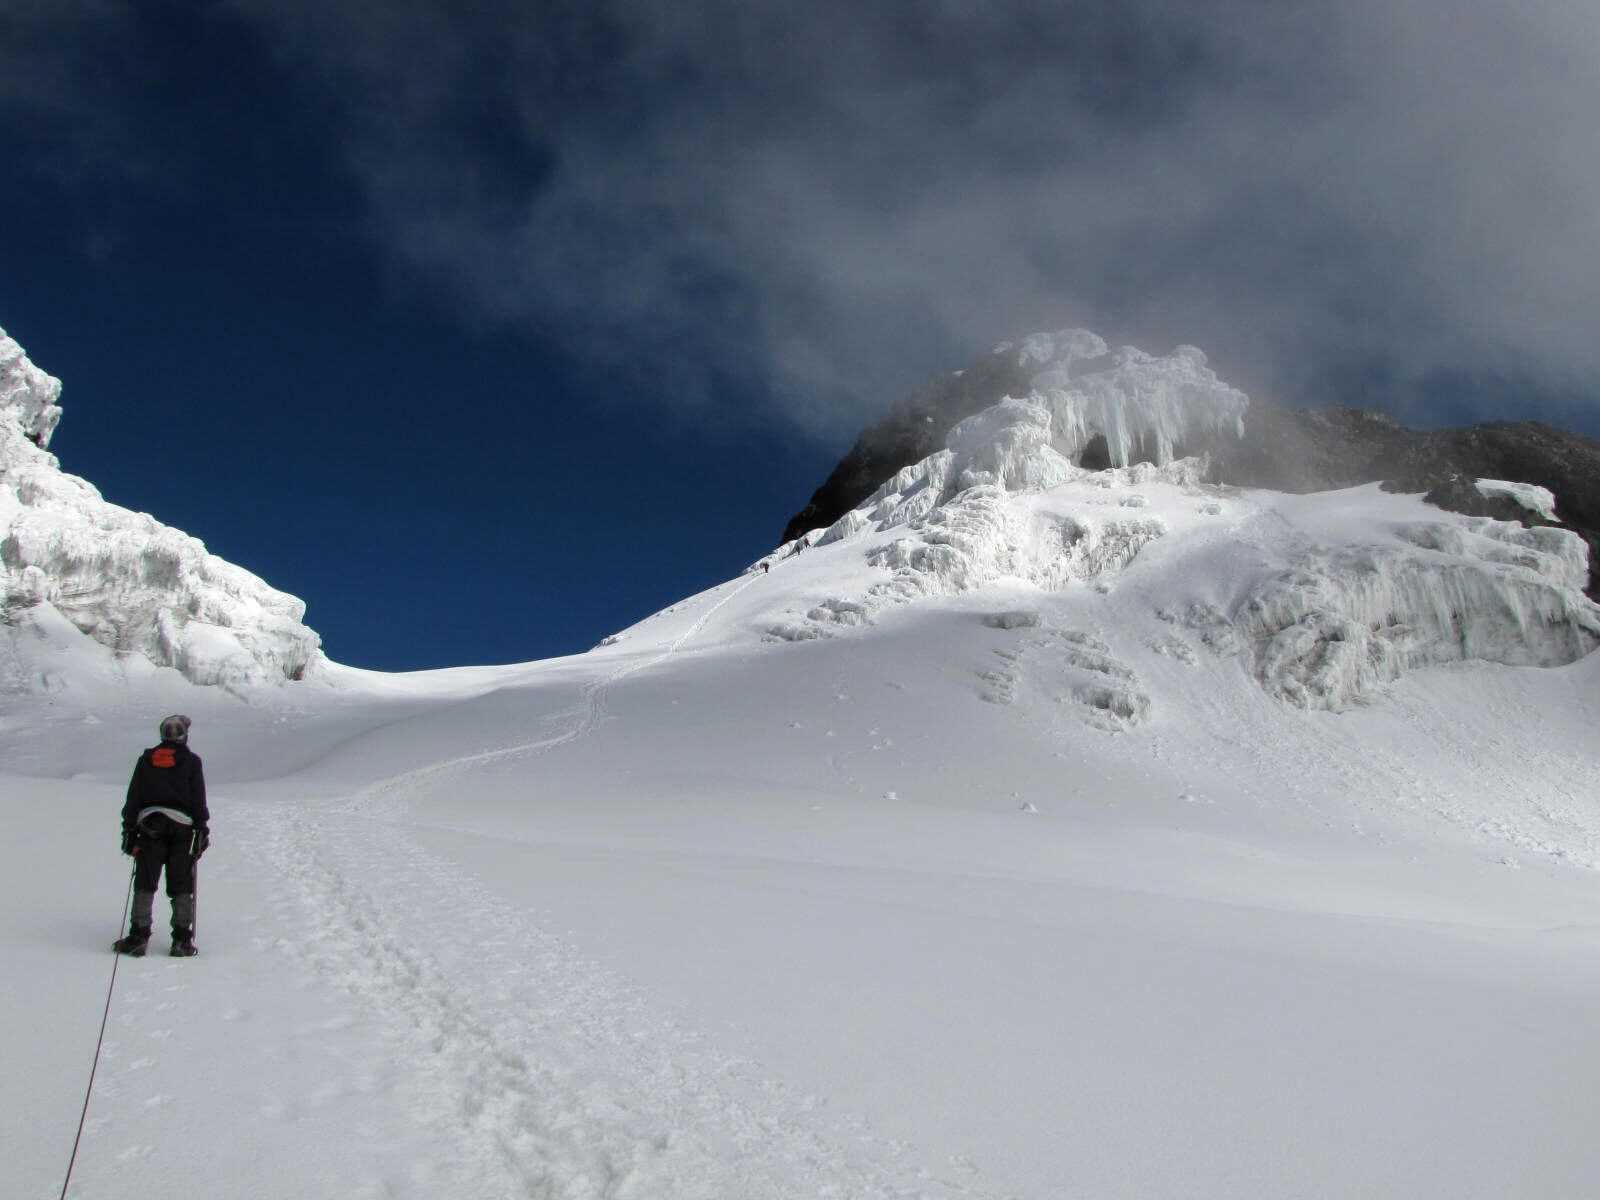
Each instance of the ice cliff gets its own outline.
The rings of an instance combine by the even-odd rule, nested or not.
[[[1014,350],[1024,362],[1040,365],[1031,382],[1030,395],[1051,414],[1052,448],[1076,463],[1097,436],[1104,439],[1110,466],[1126,466],[1143,460],[1162,465],[1175,459],[1180,447],[1226,435],[1242,438],[1248,397],[1220,380],[1208,366],[1205,354],[1194,346],[1181,346],[1169,356],[1154,356],[1129,346],[1110,351],[1102,339],[1084,330],[1032,335],[1017,345],[1002,344],[997,351]]]
[[[1249,400],[1214,375],[1201,352],[1186,346],[1163,358],[1125,347],[1113,353],[1092,333],[1068,331],[1005,344],[999,351],[1027,365],[1028,388],[957,423],[941,449],[891,475],[866,500],[831,524],[785,543],[765,560],[769,570],[830,555],[839,565],[811,604],[772,615],[764,630],[773,639],[802,642],[873,622],[886,607],[986,590],[1110,593],[1152,557],[1139,582],[1152,601],[1139,613],[1122,608],[1101,618],[1130,628],[1153,615],[1169,629],[1144,639],[1158,653],[1194,661],[1186,635],[1212,656],[1238,659],[1271,694],[1303,707],[1337,709],[1368,699],[1407,670],[1470,659],[1520,666],[1559,666],[1600,647],[1600,608],[1585,595],[1590,553],[1586,539],[1565,528],[1443,512],[1373,486],[1300,496],[1211,484],[1207,456],[1173,457],[1181,446],[1221,446],[1244,436]],[[1548,490],[1511,481],[1484,480],[1484,494],[1513,496],[1539,520],[1555,517]],[[1127,687],[1132,668],[1121,665],[1099,707],[1141,720],[1149,703]],[[1102,470],[1082,465],[1096,440],[1104,438]],[[1079,658],[1089,634],[1068,637]]]
[[[1303,707],[1342,708],[1412,669],[1471,659],[1516,666],[1554,667],[1572,663],[1600,646],[1600,609],[1582,591],[1588,572],[1588,546],[1569,530],[1549,527],[1524,528],[1513,522],[1458,516],[1436,521],[1382,522],[1380,502],[1374,500],[1372,528],[1348,530],[1345,542],[1319,540],[1294,547],[1290,564],[1255,581],[1229,616],[1251,650],[1255,670],[1268,690]]]
[[[943,448],[956,425],[1009,397],[1040,405],[1052,418],[1052,448],[1076,466],[1121,466],[1140,461],[1160,463],[1207,452],[1238,440],[1249,399],[1214,375],[1202,351],[1186,345],[1165,356],[1152,356],[1130,346],[1113,350],[1092,331],[1073,329],[1002,343],[966,369],[937,378],[927,389],[894,405],[884,419],[865,432],[807,505],[788,522],[783,542],[833,523],[897,473]]]
[[[194,683],[236,688],[302,678],[321,661],[319,636],[303,624],[303,602],[274,589],[254,575],[209,553],[200,541],[150,517],[106,502],[91,483],[63,472],[48,447],[61,416],[59,382],[32,364],[17,343],[0,330],[0,653],[4,686],[26,690],[48,684],[27,648],[52,639],[82,635],[119,657],[140,656],[159,666],[174,668]]]

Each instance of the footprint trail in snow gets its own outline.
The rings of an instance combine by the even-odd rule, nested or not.
[[[720,598],[658,655],[623,667],[583,687],[579,707],[570,713],[556,713],[549,719],[567,724],[548,737],[534,739],[434,763],[378,781],[363,788],[345,802],[345,810],[375,816],[392,814],[408,798],[428,790],[432,784],[474,768],[506,760],[540,755],[588,736],[607,715],[606,700],[609,689],[628,677],[666,662],[703,630],[717,612],[760,578],[751,575]]]
[[[647,1000],[528,918],[461,878],[459,868],[417,848],[400,828],[342,815],[320,824],[300,824],[251,813],[248,835],[267,844],[275,860],[287,864],[297,907],[295,936],[278,946],[357,999],[418,1076],[416,1094],[427,1099],[421,1118],[464,1154],[454,1168],[477,1193],[575,1200],[640,1197],[782,1199],[797,1196],[942,1200],[983,1196],[968,1167],[953,1163],[939,1178],[918,1164],[908,1147],[875,1138],[863,1124],[835,1118],[814,1098],[794,1096],[748,1061],[722,1054],[704,1039],[653,1012]]]
[[[435,1179],[483,1196],[524,1196],[552,1200],[836,1198],[840,1200],[954,1200],[987,1196],[969,1163],[951,1160],[936,1174],[907,1146],[874,1136],[863,1122],[836,1116],[816,1097],[796,1096],[752,1062],[719,1052],[710,1042],[654,1011],[646,997],[580,955],[530,916],[488,895],[452,864],[424,851],[395,819],[404,798],[486,763],[541,754],[584,737],[605,717],[606,692],[622,679],[665,661],[702,630],[721,607],[755,581],[754,576],[728,591],[657,656],[628,665],[584,688],[582,704],[553,735],[412,770],[363,789],[350,803],[331,807],[240,806],[238,832],[283,866],[296,912],[277,948],[353,997],[412,1073],[416,1117],[438,1135],[429,1141],[459,1148],[459,1162],[427,1166]]]

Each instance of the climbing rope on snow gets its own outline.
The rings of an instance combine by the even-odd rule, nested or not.
[[[101,1053],[115,985],[117,970],[122,954],[116,952],[113,957],[113,966],[87,1089],[69,1163],[61,1192],[61,1200],[66,1200],[67,1193],[85,1125],[95,1078]],[[135,862],[134,869],[130,871],[128,892],[119,926],[119,937],[126,923],[133,893],[137,867]]]

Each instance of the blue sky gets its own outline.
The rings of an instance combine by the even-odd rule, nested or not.
[[[586,3],[12,0],[0,5],[0,133],[10,185],[0,191],[0,324],[67,387],[56,452],[115,502],[151,512],[301,598],[335,659],[383,669],[516,660],[568,652],[733,572],[766,550],[860,428],[899,395],[1011,335],[1078,323],[1157,352],[1192,341],[1249,393],[1290,403],[1365,403],[1419,424],[1536,417],[1598,434],[1600,235],[1591,113],[1600,110],[1600,16],[1581,4],[1450,6],[999,2],[842,5]]]
[[[32,170],[28,188],[5,190],[0,226],[9,230],[0,276],[0,323],[40,365],[64,379],[64,421],[52,446],[67,470],[92,480],[111,501],[150,512],[309,603],[307,619],[339,661],[387,669],[526,659],[583,650],[609,632],[735,572],[770,546],[840,451],[838,439],[798,436],[791,427],[738,414],[751,386],[686,412],[642,394],[650,380],[565,353],[559,334],[487,318],[388,266],[359,189],[317,104],[294,89],[259,37],[231,22],[169,16],[113,57],[141,57],[137,80],[83,80],[85,104],[117,105],[144,162],[109,164],[98,178],[52,178],[63,129],[12,117],[5,130]]]

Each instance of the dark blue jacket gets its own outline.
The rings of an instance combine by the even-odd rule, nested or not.
[[[122,817],[124,834],[135,831],[140,812],[153,807],[163,807],[187,814],[197,831],[207,832],[209,817],[201,758],[181,743],[164,741],[160,745],[145,751],[136,764],[129,786]]]

